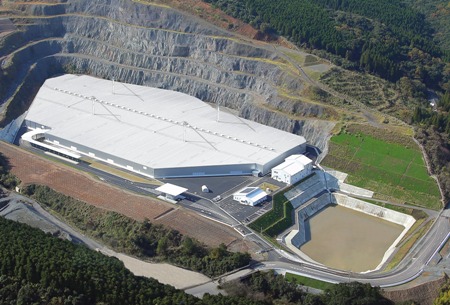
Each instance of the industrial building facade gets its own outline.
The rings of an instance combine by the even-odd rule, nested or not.
[[[303,155],[293,155],[286,158],[285,162],[273,168],[271,172],[271,177],[276,180],[288,184],[294,184],[296,183],[310,174],[312,170],[312,160],[307,157]]]
[[[237,201],[242,204],[246,205],[255,206],[264,201],[267,199],[267,193],[266,193],[258,187],[246,187],[233,194],[233,200]]]
[[[183,93],[159,89],[108,81],[87,76],[65,75],[45,81],[26,115],[25,124],[32,134],[21,138],[37,146],[43,146],[47,150],[54,150],[60,154],[68,151],[70,156],[87,156],[154,178],[238,175],[250,175],[256,171],[264,175],[290,155],[304,152],[306,145],[304,137],[295,135],[237,117],[229,113],[217,110],[210,105]]]

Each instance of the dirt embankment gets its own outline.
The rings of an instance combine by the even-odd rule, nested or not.
[[[447,276],[443,276],[443,277],[434,281],[428,282],[411,288],[393,291],[384,291],[383,295],[396,303],[399,303],[409,301],[413,301],[418,304],[425,305],[432,305],[434,300],[439,296],[440,289],[445,283],[448,279]]]
[[[216,246],[222,243],[234,245],[236,250],[241,250],[247,247],[239,234],[231,228],[209,220],[189,211],[177,208],[175,211],[168,213],[161,217],[158,216],[173,208],[173,205],[148,197],[133,194],[109,185],[97,180],[86,174],[64,165],[55,163],[11,145],[4,143],[0,143],[0,152],[8,159],[11,166],[11,172],[21,180],[23,185],[30,184],[46,185],[57,191],[103,209],[114,211],[137,220],[148,218],[151,222],[163,224],[184,234],[195,238],[211,246]]]

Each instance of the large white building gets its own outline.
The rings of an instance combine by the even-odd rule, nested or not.
[[[270,172],[271,168],[290,155],[304,152],[306,144],[303,137],[289,133],[244,119],[224,111],[218,112],[216,108],[194,97],[177,92],[109,81],[88,76],[66,75],[48,79],[40,89],[25,118],[25,123],[31,133],[24,135],[23,139],[43,148],[75,159],[82,156],[87,156],[154,178],[179,177],[237,175],[250,175],[258,171],[263,174]]]
[[[242,204],[254,206],[262,202],[267,199],[267,195],[264,191],[257,187],[246,187],[233,194],[233,200],[237,201]]]
[[[292,155],[285,159],[285,162],[273,168],[272,169],[271,174],[272,178],[278,181],[283,182],[289,184],[294,184],[307,176],[311,173],[312,169],[312,160],[303,155]]]

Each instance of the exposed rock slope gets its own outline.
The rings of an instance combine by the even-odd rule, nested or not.
[[[307,103],[290,97],[300,95],[307,86],[296,69],[265,44],[257,45],[239,39],[226,32],[196,18],[166,7],[145,4],[124,0],[110,0],[102,4],[86,0],[69,0],[65,2],[42,3],[33,2],[3,1],[0,14],[11,19],[19,30],[0,37],[0,64],[2,72],[0,76],[0,102],[4,108],[5,123],[22,113],[30,104],[35,94],[46,78],[65,72],[82,73],[125,82],[179,91],[195,96],[206,102],[215,103],[237,110],[241,116],[291,132],[304,135],[308,140],[322,148],[326,145],[324,140],[334,123],[315,119],[330,115],[330,110],[321,105]]]

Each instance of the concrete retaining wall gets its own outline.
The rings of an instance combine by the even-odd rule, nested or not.
[[[369,203],[358,199],[352,198],[346,195],[340,194],[333,194],[333,201],[339,205],[359,211],[369,215],[377,217],[400,225],[404,227],[403,231],[387,250],[382,260],[375,270],[379,269],[387,260],[394,251],[397,245],[402,239],[413,225],[415,221],[414,217],[392,210]]]
[[[305,181],[284,194],[284,195],[291,203],[295,210],[298,208],[309,200],[314,197],[325,189],[325,185],[322,178],[318,174],[314,174],[314,175]]]
[[[359,196],[365,197],[372,198],[374,192],[369,190],[352,185],[345,183],[344,182],[348,174],[337,171],[331,170],[326,170],[325,173],[325,178],[327,183],[327,187],[331,190],[335,190]]]
[[[414,224],[415,220],[412,216],[405,214],[392,210],[376,205],[357,199],[350,197],[346,195],[334,193],[332,196],[333,203],[355,210],[380,218],[384,219],[391,222],[401,225],[408,229]]]
[[[283,239],[288,248],[304,260],[316,263],[299,249],[303,244],[307,242],[307,229],[305,225],[305,221],[330,204],[336,204],[373,216],[398,224],[405,228],[402,232],[385,253],[385,254],[380,264],[374,269],[377,270],[383,265],[393,252],[398,244],[415,222],[415,220],[412,216],[382,207],[357,199],[341,194],[333,193],[335,194],[325,193],[311,203],[305,206],[300,208],[297,212],[296,218],[298,226],[298,230],[293,230],[287,235]]]
[[[307,235],[305,223],[306,220],[327,206],[332,203],[329,193],[325,193],[308,205],[298,211],[296,217],[298,224],[298,230],[294,230],[286,236],[285,240],[286,244],[290,244],[297,248],[301,247],[307,240]]]

